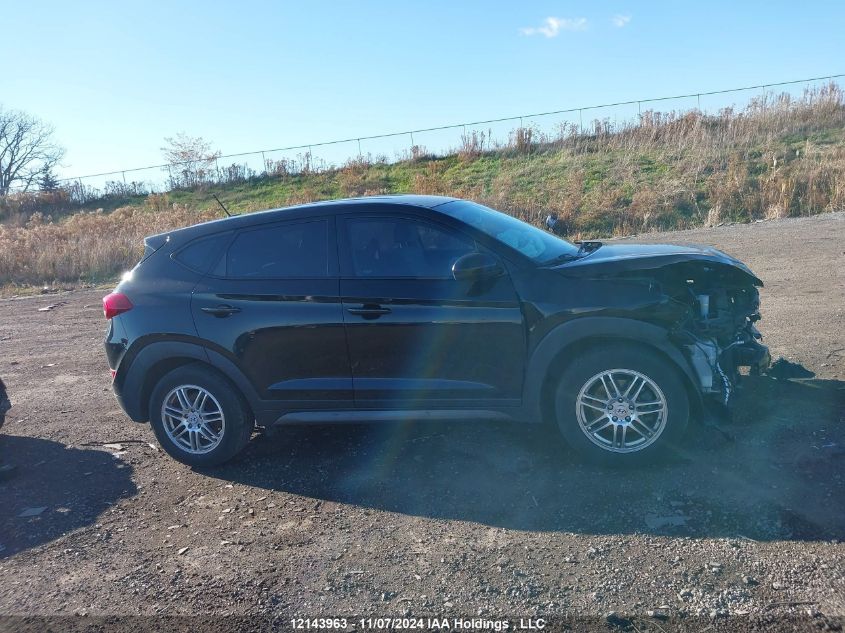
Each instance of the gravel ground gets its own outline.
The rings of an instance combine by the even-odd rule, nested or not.
[[[0,368],[15,405],[0,438],[0,460],[18,465],[18,476],[0,486],[0,615],[202,615],[268,618],[391,616],[514,618],[597,617],[596,626],[642,631],[693,621],[720,631],[778,623],[841,626],[845,605],[845,297],[845,213],[814,217],[635,237],[639,241],[697,242],[714,245],[746,261],[764,281],[761,329],[774,357],[783,356],[817,373],[815,378],[799,380],[749,379],[738,398],[735,421],[720,428],[693,427],[682,456],[671,464],[628,471],[606,471],[584,464],[539,430],[496,424],[411,424],[385,427],[289,428],[271,438],[257,435],[238,461],[208,472],[191,471],[159,451],[149,427],[128,421],[112,396],[101,342],[105,328],[100,305],[102,291],[80,290],[57,295],[0,300]]]

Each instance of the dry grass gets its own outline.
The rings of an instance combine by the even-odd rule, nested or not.
[[[0,223],[0,278],[3,284],[38,284],[79,280],[98,281],[112,277],[119,272],[131,268],[141,256],[143,237],[177,227],[218,217],[210,211],[192,212],[180,207],[157,211],[139,207],[122,207],[111,213],[83,212],[75,214],[55,224],[36,212],[24,226],[7,226]]]
[[[448,156],[434,157],[418,146],[396,163],[381,157],[359,157],[338,168],[321,167],[308,153],[295,164],[274,165],[262,176],[247,181],[222,183],[214,190],[231,209],[244,212],[336,197],[409,192],[449,195],[474,199],[539,224],[550,210],[557,213],[573,238],[627,234],[645,231],[810,214],[845,208],[845,100],[838,86],[831,84],[793,99],[786,95],[759,97],[741,111],[727,109],[714,116],[695,111],[679,113],[644,112],[637,121],[614,125],[607,121],[594,121],[586,132],[563,126],[552,137],[530,128],[515,129],[505,144],[492,143],[489,133],[464,134],[459,147]],[[206,187],[195,190],[131,198],[111,213],[86,211],[54,221],[38,212],[60,215],[73,209],[68,197],[60,192],[0,201],[0,284],[27,284],[104,279],[132,266],[140,255],[143,236],[219,216],[219,210]],[[120,203],[113,195],[102,202]]]

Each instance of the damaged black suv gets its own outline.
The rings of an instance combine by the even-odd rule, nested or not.
[[[758,342],[758,279],[744,264],[719,251],[706,247],[587,242],[576,245],[509,216],[469,201],[432,196],[387,196],[317,203],[223,219],[146,238],[144,258],[103,301],[109,325],[105,346],[117,397],[130,419],[150,422],[162,447],[177,460],[196,466],[224,463],[244,447],[254,430],[290,424],[448,420],[500,420],[552,424],[573,448],[590,458],[614,464],[648,461],[671,452],[691,419],[727,407],[743,366],[757,373],[769,363],[768,349]]]

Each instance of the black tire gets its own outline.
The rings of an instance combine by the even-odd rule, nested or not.
[[[206,467],[219,465],[230,460],[246,446],[254,429],[254,420],[244,399],[228,380],[209,367],[201,364],[190,364],[173,369],[161,378],[152,391],[149,404],[150,423],[161,447],[176,460],[193,467]],[[222,429],[222,436],[216,446],[204,453],[192,453],[182,447],[167,434],[162,414],[162,410],[165,400],[173,390],[186,385],[199,387],[207,391],[220,406],[225,424]]]
[[[689,398],[677,368],[659,354],[644,346],[620,342],[592,348],[575,358],[561,373],[555,392],[555,417],[560,433],[567,444],[590,462],[611,466],[643,465],[666,459],[674,454],[686,430],[689,420]],[[602,372],[615,369],[627,370],[641,374],[657,387],[664,397],[666,414],[661,425],[659,415],[644,413],[645,405],[633,408],[632,416],[636,421],[638,414],[648,424],[648,428],[659,428],[652,439],[628,427],[625,431],[631,433],[632,441],[642,441],[643,447],[631,446],[628,452],[615,452],[606,442],[614,442],[614,425],[607,427],[597,439],[592,439],[579,421],[579,407],[583,412],[582,417],[589,428],[591,420],[586,419],[588,412],[600,419],[595,428],[605,425],[614,411],[605,414],[609,418],[601,419],[602,412],[578,405],[578,394]],[[617,375],[620,391],[625,392],[626,374]],[[604,394],[607,390],[597,391],[600,383],[594,383],[595,389],[585,393]],[[647,383],[642,393],[655,393]],[[608,406],[616,403],[616,399],[608,399]],[[634,374],[628,374],[630,381],[634,380]],[[622,437],[621,425],[618,436]],[[620,426],[623,418],[618,418]],[[629,406],[627,401],[622,406]]]

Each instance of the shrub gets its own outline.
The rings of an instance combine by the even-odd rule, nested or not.
[[[261,177],[237,165],[220,170],[223,181],[250,183],[218,191],[231,207],[252,210],[352,195],[411,192],[472,198],[541,226],[548,212],[556,213],[570,237],[577,239],[726,222],[803,215],[845,208],[845,100],[839,87],[832,83],[796,98],[768,95],[753,100],[744,110],[725,109],[713,116],[698,112],[643,112],[636,121],[618,123],[602,120],[586,125],[584,131],[571,124],[560,124],[556,138],[549,138],[529,128],[515,129],[504,149],[494,145],[489,132],[464,134],[461,146],[454,154],[437,158],[416,145],[399,162],[389,163],[383,156],[361,156],[333,169],[307,152],[292,160],[268,161]],[[137,197],[108,214],[97,208],[120,206],[119,196],[141,191],[119,182],[103,195],[78,182],[62,190],[0,198],[0,284],[104,279],[132,266],[140,255],[143,236],[219,216],[219,208],[206,190],[148,194],[139,205]],[[86,210],[61,219],[82,205]]]

